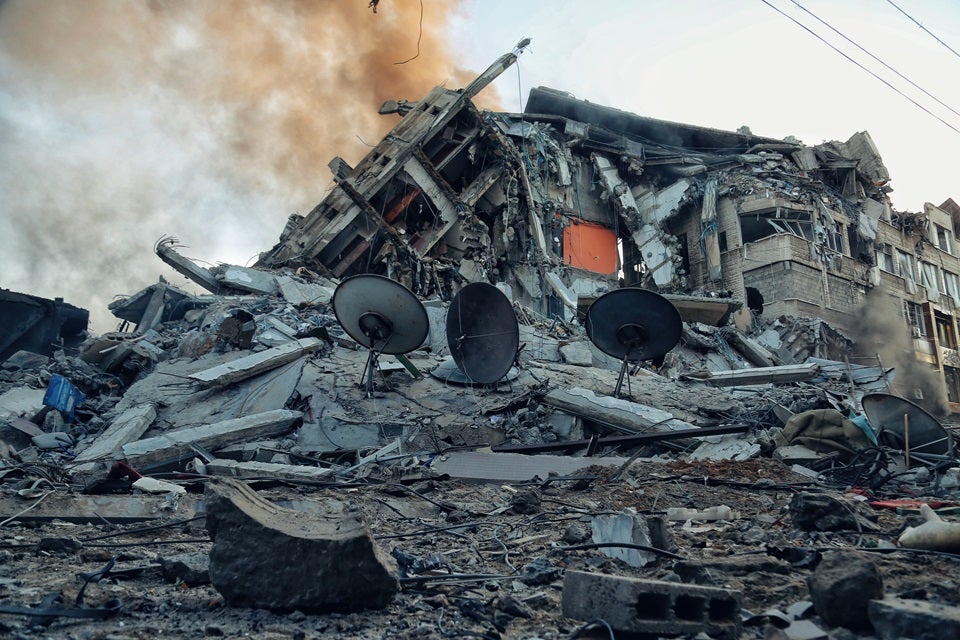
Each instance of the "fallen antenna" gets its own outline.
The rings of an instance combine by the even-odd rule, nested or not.
[[[682,330],[682,318],[672,302],[652,291],[636,288],[622,288],[606,293],[594,301],[587,311],[586,320],[587,335],[593,344],[604,353],[622,361],[613,397],[619,397],[622,384],[629,365],[658,358],[666,354],[679,342]]]
[[[373,379],[380,354],[405,354],[419,347],[425,341],[429,328],[427,312],[417,297],[403,285],[386,277],[372,274],[361,274],[344,279],[336,288],[332,301],[333,310],[339,323],[350,337],[369,350],[360,385],[365,386],[368,395],[372,395],[374,388]]]

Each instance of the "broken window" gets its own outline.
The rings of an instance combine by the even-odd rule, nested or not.
[[[844,232],[843,225],[834,221],[832,224],[825,225],[819,232],[818,235],[822,235],[822,240],[830,249],[839,253],[845,254],[843,238]]]
[[[952,318],[942,313],[936,312],[935,317],[937,336],[941,347],[957,350],[957,343],[953,325]]]
[[[944,270],[943,273],[944,293],[952,298],[953,301],[956,306],[960,306],[960,275]]]
[[[916,270],[915,259],[913,255],[897,249],[897,275],[911,281],[916,281]]]
[[[939,300],[939,293],[941,289],[939,270],[936,265],[926,262],[920,262],[921,268],[920,274],[921,276],[921,284],[926,288],[927,294],[929,299],[935,302]]]
[[[881,270],[891,273],[896,273],[893,254],[893,248],[889,245],[885,244],[878,247],[876,251],[876,261]]]
[[[950,230],[938,224],[932,224],[933,229],[932,238],[934,244],[943,251],[952,254],[952,234]]]
[[[916,338],[926,338],[927,335],[922,308],[919,304],[908,301],[904,301],[904,312],[907,323],[911,331],[911,337]]]
[[[753,242],[777,234],[790,234],[809,241],[815,241],[812,219],[809,212],[776,207],[772,210],[744,215],[740,217],[743,239],[744,243]]]

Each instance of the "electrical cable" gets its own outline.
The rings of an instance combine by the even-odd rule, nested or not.
[[[844,52],[826,40],[820,35],[767,0],[761,0],[764,4],[773,9],[799,26],[861,69],[866,72],[903,97],[929,115],[936,119],[956,133],[960,134],[960,130],[949,123],[925,107],[871,70],[867,68]]]
[[[940,44],[949,50],[959,58],[960,54],[927,29],[924,25],[908,14],[891,0],[887,0],[890,5],[891,5],[916,24],[921,29],[936,40]]]
[[[908,78],[891,66],[831,25],[799,3],[797,0],[792,0],[793,4],[836,33],[850,43],[894,73],[899,77],[959,117],[960,113],[935,96],[930,93]]]

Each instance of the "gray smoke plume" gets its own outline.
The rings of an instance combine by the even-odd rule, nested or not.
[[[116,294],[131,294],[155,282],[160,274],[183,288],[193,288],[153,256],[152,246],[163,234],[179,237],[190,257],[246,264],[275,243],[289,213],[309,211],[323,196],[329,182],[328,161],[337,154],[354,164],[368,149],[362,139],[374,144],[397,120],[376,115],[378,105],[389,98],[419,99],[430,87],[447,82],[460,87],[475,75],[452,66],[444,27],[457,7],[457,2],[382,1],[374,14],[366,0],[167,2],[117,2],[106,0],[11,0],[0,5],[0,287],[48,297],[59,297],[91,311],[94,332],[110,331],[115,323],[105,306]]]
[[[920,361],[916,358],[911,337],[904,323],[900,300],[874,288],[868,296],[864,304],[855,314],[862,322],[852,336],[856,342],[857,354],[866,357],[879,355],[885,367],[896,367],[895,376],[891,392],[918,404],[932,414],[941,416],[948,414],[947,400],[941,379],[931,365]]]

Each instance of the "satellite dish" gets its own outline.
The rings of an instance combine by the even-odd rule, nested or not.
[[[495,286],[485,283],[472,283],[463,287],[451,302],[446,321],[447,340],[453,360],[466,378],[468,384],[492,384],[504,378],[508,373],[515,360],[519,344],[519,327],[512,305],[507,297]]]
[[[386,277],[372,274],[350,276],[337,286],[332,299],[332,305],[337,320],[350,337],[370,350],[361,381],[362,385],[365,379],[368,394],[373,392],[373,374],[380,354],[404,354],[417,348],[425,341],[429,328],[427,312],[417,297],[403,285]]]
[[[900,451],[927,464],[933,464],[954,458],[954,444],[951,436],[936,419],[922,408],[910,401],[894,395],[879,393],[865,394],[860,402],[870,424],[877,433],[877,439],[880,444]]]
[[[588,337],[597,348],[608,355],[622,360],[614,395],[618,397],[628,364],[656,359],[666,354],[679,342],[682,330],[682,318],[672,302],[652,291],[636,288],[624,288],[610,291],[594,301],[588,309],[585,322]]]

